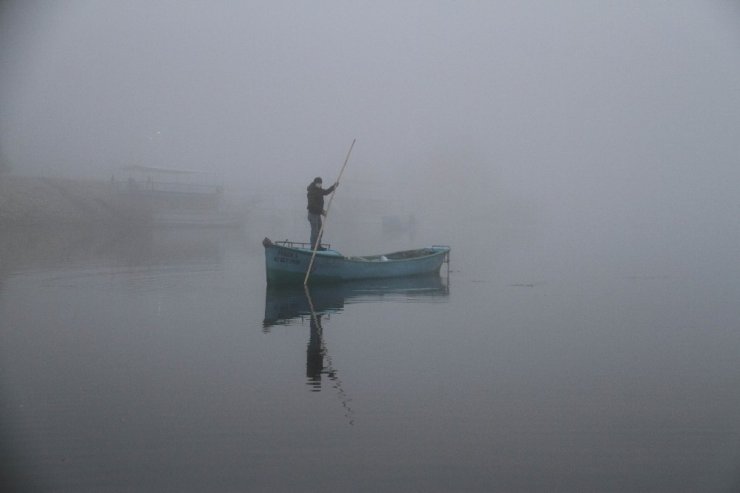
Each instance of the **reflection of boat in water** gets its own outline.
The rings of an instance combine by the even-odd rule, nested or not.
[[[437,274],[422,276],[355,281],[333,284],[316,285],[310,288],[310,303],[303,286],[268,286],[266,290],[265,303],[265,314],[263,326],[266,330],[275,325],[287,325],[293,319],[312,315],[312,307],[314,315],[341,311],[346,304],[389,300],[406,301],[437,301],[447,296],[449,292],[447,281]]]
[[[311,270],[310,283],[342,282],[350,280],[388,278],[415,276],[439,272],[442,263],[448,260],[450,250],[448,246],[436,245],[429,247],[369,256],[344,256],[336,250],[324,249],[313,253],[309,244],[286,241],[273,242],[267,237],[262,242],[265,250],[267,284],[288,284],[303,283],[310,265]]]
[[[336,391],[350,425],[354,424],[354,412],[341,379],[329,353],[324,335],[323,322],[325,315],[342,311],[347,304],[367,302],[380,302],[390,300],[405,302],[421,301],[436,302],[445,299],[449,293],[446,279],[442,278],[437,274],[423,276],[356,281],[310,287],[282,286],[268,286],[266,292],[263,331],[268,334],[273,326],[290,325],[295,319],[307,320],[310,328],[306,354],[306,373],[307,383],[312,391],[317,392],[322,391],[322,379],[327,378]]]

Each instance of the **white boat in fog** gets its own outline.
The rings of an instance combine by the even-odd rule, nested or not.
[[[132,165],[120,168],[118,174],[112,176],[111,183],[117,196],[131,208],[135,208],[148,214],[153,225],[178,227],[235,227],[241,225],[242,219],[239,215],[224,211],[224,185],[213,173],[200,171]]]

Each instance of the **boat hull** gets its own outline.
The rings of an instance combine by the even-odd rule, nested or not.
[[[355,280],[400,277],[423,275],[438,272],[449,253],[449,247],[442,246],[431,247],[368,257],[345,257],[335,250],[317,251],[311,269],[309,283],[328,283]],[[289,284],[299,284],[303,283],[311,261],[312,251],[308,248],[299,248],[278,244],[266,239],[263,243],[265,249],[266,277],[268,285]]]

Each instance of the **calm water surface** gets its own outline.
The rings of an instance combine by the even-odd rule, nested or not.
[[[379,238],[378,245],[347,250],[357,232],[333,245],[347,254],[368,254],[436,242],[453,246],[449,276],[392,282],[360,283],[328,289],[273,291],[265,288],[263,252],[257,226],[246,232],[162,231],[145,233],[6,232],[2,235],[0,282],[0,451],[4,483],[22,491],[487,491],[728,492],[740,490],[740,351],[738,267],[702,258],[688,265],[689,250],[669,255],[659,249],[628,260],[600,252],[598,235],[584,248],[539,238],[515,244],[454,236],[427,243],[425,235]]]

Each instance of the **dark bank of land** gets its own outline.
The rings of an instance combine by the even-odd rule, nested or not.
[[[115,225],[148,220],[146,216],[118,198],[109,183],[102,181],[91,181],[57,178],[20,176],[0,174],[0,227],[63,225]]]

